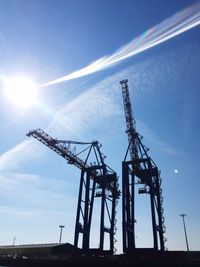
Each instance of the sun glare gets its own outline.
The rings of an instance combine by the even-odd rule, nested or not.
[[[29,108],[31,106],[36,103],[37,98],[38,88],[36,84],[28,78],[24,76],[15,76],[11,77],[8,77],[4,79],[4,91],[6,95],[12,103],[19,107],[23,109]]]

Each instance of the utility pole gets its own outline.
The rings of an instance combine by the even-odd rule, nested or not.
[[[186,242],[187,252],[189,252],[189,248],[187,235],[185,221],[186,214],[180,214],[181,218],[182,216],[184,230],[185,238]]]
[[[59,243],[61,243],[62,237],[62,231],[65,226],[66,225],[59,225],[60,230],[60,234]]]

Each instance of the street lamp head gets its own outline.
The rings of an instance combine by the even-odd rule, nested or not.
[[[187,215],[185,214],[180,214],[181,217],[185,217]]]
[[[60,228],[64,228],[66,226],[64,225],[59,225]]]

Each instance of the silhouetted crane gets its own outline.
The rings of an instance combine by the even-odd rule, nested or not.
[[[128,139],[129,143],[124,160],[122,163],[122,214],[123,236],[123,249],[124,253],[127,253],[137,249],[135,243],[135,205],[136,207],[135,198],[135,183],[143,185],[138,191],[139,194],[145,194],[150,196],[151,216],[153,236],[153,249],[158,250],[164,250],[164,244],[165,240],[164,235],[165,230],[163,210],[162,204],[163,202],[161,186],[162,181],[157,167],[151,158],[148,154],[148,149],[143,145],[141,136],[137,133],[135,120],[133,116],[128,86],[128,80],[122,80],[120,83],[122,87],[122,91],[124,108]],[[128,160],[128,153],[130,157]]]
[[[115,251],[114,244],[116,240],[114,237],[116,229],[116,211],[117,199],[119,198],[120,192],[118,188],[118,178],[115,172],[108,166],[104,162],[105,157],[100,150],[101,145],[98,141],[88,142],[82,142],[62,140],[55,139],[40,129],[32,130],[26,135],[35,138],[67,160],[68,164],[73,164],[81,170],[80,183],[76,219],[74,241],[74,245],[83,249],[84,253],[89,253],[91,252],[100,254],[107,253],[113,254]],[[92,220],[92,214],[93,214],[95,198],[101,198],[100,230],[99,243],[99,248],[91,248],[90,243],[90,236]],[[105,236],[107,232],[109,235],[109,249],[105,249],[106,245]],[[77,152],[77,147],[85,147],[79,152]],[[77,146],[72,148],[72,145],[76,145]],[[80,239],[82,234],[82,240]],[[84,159],[80,157],[84,157]]]

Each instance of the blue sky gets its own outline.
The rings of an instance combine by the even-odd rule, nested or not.
[[[180,213],[187,213],[186,221],[190,248],[194,250],[200,250],[200,215],[198,204],[200,200],[199,191],[199,136],[200,132],[199,121],[199,109],[200,30],[198,26],[168,41],[121,62],[115,66],[87,76],[41,88],[39,95],[40,104],[24,111],[10,103],[3,93],[3,83],[0,82],[1,115],[0,134],[1,141],[0,152],[0,213],[1,217],[0,230],[0,244],[12,244],[15,235],[17,244],[57,242],[59,237],[59,224],[64,224],[63,241],[72,242],[74,230],[79,181],[79,171],[74,166],[66,165],[64,160],[35,140],[25,137],[29,129],[42,128],[54,137],[62,139],[86,141],[97,140],[103,145],[102,150],[107,156],[107,163],[117,172],[121,180],[121,165],[127,146],[122,99],[119,80],[129,78],[129,85],[134,114],[137,122],[137,129],[144,137],[143,141],[150,149],[150,154],[161,170],[162,174],[167,244],[168,249],[186,249]],[[113,53],[150,28],[196,1],[126,0],[110,1],[91,0],[61,1],[50,1],[0,0],[0,74],[11,75],[17,73],[24,73],[40,85],[66,75],[86,66],[96,60]],[[150,230],[147,226],[148,205],[140,198],[137,210],[137,246],[151,246]],[[121,204],[118,208],[118,218],[117,249],[121,252]],[[92,241],[95,247],[98,241],[95,236]],[[173,172],[177,169],[178,173]]]

